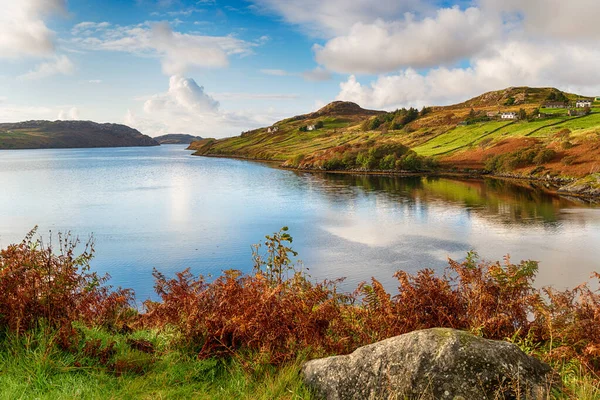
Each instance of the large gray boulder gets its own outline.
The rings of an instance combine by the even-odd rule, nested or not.
[[[331,400],[360,399],[451,399],[455,400],[486,399],[546,399],[551,386],[552,371],[549,366],[525,354],[515,345],[507,342],[484,339],[463,331],[441,328],[433,328],[409,333],[359,348],[352,354],[308,361],[302,371],[305,383],[312,388],[317,396]]]

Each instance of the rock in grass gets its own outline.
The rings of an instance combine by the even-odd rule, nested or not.
[[[318,397],[334,400],[357,399],[463,399],[546,399],[551,387],[552,369],[546,364],[525,354],[515,345],[507,342],[484,339],[463,331],[441,328],[433,328],[409,333],[359,348],[350,355],[332,357],[310,361],[305,364],[302,371],[305,383],[312,389]]]

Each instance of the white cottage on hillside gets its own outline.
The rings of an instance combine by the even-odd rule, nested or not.
[[[274,133],[278,131],[279,129],[279,127],[277,126],[272,126],[274,127],[269,127],[267,130],[268,133]]]
[[[592,101],[590,100],[585,99],[581,99],[576,101],[576,107],[579,108],[591,107],[592,105]]]
[[[501,119],[510,120],[516,120],[517,118],[517,113],[515,112],[504,112],[500,114]]]
[[[316,129],[315,125],[308,125],[307,127],[307,131],[314,131]]]

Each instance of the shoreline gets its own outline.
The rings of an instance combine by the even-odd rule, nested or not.
[[[600,192],[597,194],[592,194],[580,191],[569,191],[561,190],[562,186],[576,181],[576,178],[559,178],[526,176],[522,176],[511,174],[492,174],[477,170],[465,171],[444,171],[414,172],[392,171],[368,170],[331,170],[307,169],[283,166],[284,161],[265,159],[259,159],[247,157],[231,155],[199,154],[192,154],[192,156],[215,158],[234,159],[262,163],[274,168],[284,170],[308,173],[362,175],[377,176],[400,177],[431,177],[473,179],[481,180],[488,178],[506,181],[516,183],[535,183],[539,185],[531,188],[545,191],[547,193],[577,201],[583,201],[593,204],[600,204]]]

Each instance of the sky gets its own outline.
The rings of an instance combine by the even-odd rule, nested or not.
[[[353,101],[366,108],[391,110],[402,107],[454,104],[488,91],[514,86],[550,86],[588,96],[600,96],[600,30],[596,24],[600,15],[600,0],[525,0],[271,0],[0,0],[0,123],[36,119],[79,119],[127,124],[151,136],[169,133],[186,133],[210,137],[232,136],[256,127],[267,126],[283,118],[315,110],[334,100]]]

